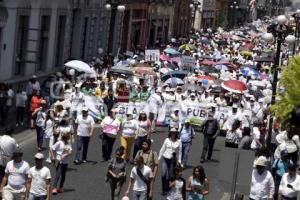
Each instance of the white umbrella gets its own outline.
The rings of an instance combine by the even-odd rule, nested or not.
[[[80,72],[84,72],[89,74],[93,74],[96,73],[88,64],[82,61],[78,60],[72,60],[64,64],[67,67],[72,68]]]
[[[171,71],[174,71],[172,69],[168,68],[161,68],[159,71],[160,73],[165,74]]]

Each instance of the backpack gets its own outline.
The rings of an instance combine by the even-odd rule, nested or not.
[[[215,135],[218,129],[218,121],[215,119],[211,120],[209,120],[205,122],[204,126],[203,133],[208,136],[212,136]]]

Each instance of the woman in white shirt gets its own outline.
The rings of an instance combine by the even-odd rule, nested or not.
[[[52,118],[51,119],[50,111],[48,111],[47,114],[45,121],[45,125],[44,130],[45,134],[44,135],[44,139],[48,149],[48,159],[47,157],[46,162],[51,163],[51,158],[50,149],[54,143],[53,131],[54,129],[54,122]]]
[[[63,188],[65,180],[68,167],[68,162],[69,164],[68,158],[71,154],[72,152],[72,148],[68,141],[69,141],[70,137],[69,134],[62,134],[61,140],[57,141],[51,148],[51,157],[54,164],[56,168],[56,173],[55,178],[53,183],[53,187],[52,194],[62,193],[64,191]],[[60,179],[59,190],[58,187],[58,183]]]
[[[137,122],[133,117],[132,113],[127,113],[126,115],[127,119],[123,122],[122,121],[121,130],[121,135],[120,140],[121,146],[123,146],[125,151],[123,157],[125,161],[129,161],[129,158],[131,153],[132,145],[133,145],[136,134],[136,132],[138,129],[138,124]]]
[[[162,190],[163,194],[167,194],[167,193],[169,189],[169,180],[174,177],[174,173],[173,172],[174,168],[177,163],[181,164],[182,150],[182,146],[181,141],[178,137],[178,132],[179,131],[174,128],[172,128],[169,132],[169,136],[165,140],[160,150],[158,160],[161,160],[162,164]]]
[[[136,132],[136,137],[134,142],[133,159],[135,159],[137,152],[142,149],[142,144],[147,138],[150,139],[151,133],[151,123],[149,119],[148,119],[146,114],[143,110],[139,115],[137,123],[138,124],[138,128]]]

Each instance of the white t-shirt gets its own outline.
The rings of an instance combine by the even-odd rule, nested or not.
[[[18,163],[17,163],[12,160],[8,162],[5,171],[5,173],[8,174],[8,187],[10,187],[16,190],[23,191],[25,191],[26,176],[29,174],[30,167],[28,163],[26,161],[22,161]]]
[[[52,146],[52,150],[56,152],[56,159],[60,161],[60,163],[64,164],[68,164],[68,156],[63,159],[62,160],[62,156],[67,154],[71,154],[72,150],[72,149],[71,145],[67,144],[67,145],[62,141],[58,141]]]
[[[0,137],[0,150],[1,154],[5,155],[6,156],[11,157],[17,146],[17,144],[15,140],[15,139],[8,135],[4,135]]]
[[[256,127],[254,127],[253,130],[253,139],[251,145],[251,149],[256,149],[260,148],[256,141],[257,140],[261,139],[260,138],[260,132],[258,128]]]
[[[132,119],[133,120],[124,121],[122,124],[122,136],[127,137],[135,137],[135,134],[138,128],[138,124],[136,120]]]
[[[52,120],[50,119],[49,118],[46,122],[45,133],[44,137],[47,138],[51,138],[52,135],[53,137],[53,130],[54,124]]]
[[[78,136],[85,136],[85,137],[89,136],[89,133],[92,125],[93,126],[95,124],[94,119],[90,116],[89,115],[86,117],[84,119],[82,115],[79,115],[76,120],[75,123],[78,124],[77,133]]]
[[[295,177],[291,178],[288,173],[285,173],[282,177],[279,188],[279,190],[281,190],[283,196],[289,197],[292,198],[297,197],[298,192],[300,189],[300,177],[297,173]],[[293,187],[296,191],[293,190],[287,187],[288,184],[292,185]]]
[[[30,168],[29,174],[29,178],[33,179],[32,180],[31,183],[30,193],[39,196],[47,195],[47,180],[51,179],[51,174],[49,168],[48,168],[44,166],[44,167],[40,169],[36,169],[36,167],[34,167]]]
[[[147,191],[147,185],[140,177],[137,173],[136,168],[137,167],[133,167],[133,169],[131,171],[130,178],[134,179],[134,182],[133,191]],[[151,168],[145,165],[144,166],[141,170],[140,168],[140,170],[144,177],[148,179],[153,178],[153,176]]]

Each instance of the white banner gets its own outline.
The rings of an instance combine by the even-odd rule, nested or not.
[[[145,50],[145,61],[149,61],[158,62],[160,61],[160,51],[157,49],[153,49],[155,50]]]

